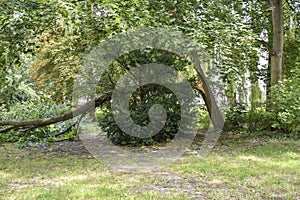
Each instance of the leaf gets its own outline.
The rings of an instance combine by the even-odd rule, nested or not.
[[[116,17],[116,21],[115,19],[116,23],[120,23],[121,22],[121,18],[120,17]]]
[[[116,9],[120,7],[116,4],[112,3],[106,5],[110,7],[112,7],[110,8]]]

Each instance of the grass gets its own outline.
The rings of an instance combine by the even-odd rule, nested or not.
[[[12,144],[6,144],[0,148],[0,199],[99,199],[229,199],[300,199],[300,141],[286,139],[282,140],[267,140],[263,141],[253,140],[229,140],[218,145],[211,154],[203,158],[193,155],[185,156],[161,170],[153,173],[126,173],[112,171],[89,155],[75,155],[54,152],[44,153],[26,149],[18,149]]]
[[[195,179],[204,179],[206,183],[199,186],[199,190],[208,191],[206,196],[210,199],[300,199],[300,141],[284,140],[285,141],[276,140],[272,140],[264,144],[256,146],[247,145],[242,148],[236,145],[236,150],[230,149],[229,151],[221,148],[208,156],[207,158],[187,157],[181,159],[170,168],[180,174],[192,175]]]

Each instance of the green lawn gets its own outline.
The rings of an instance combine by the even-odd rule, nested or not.
[[[211,154],[204,158],[200,158],[192,154],[184,157],[157,172],[149,173],[126,173],[112,171],[89,155],[74,155],[56,152],[48,153],[43,153],[32,150],[15,148],[13,144],[6,144],[0,147],[1,158],[0,163],[0,199],[6,200],[11,199],[110,199],[238,199],[300,199],[300,141],[290,140],[248,140],[235,140],[231,139],[218,145]]]

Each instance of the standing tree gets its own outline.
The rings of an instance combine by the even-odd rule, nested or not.
[[[283,41],[284,31],[283,10],[283,1],[281,0],[270,0],[270,3],[272,7],[272,48],[270,53],[271,63],[271,86],[275,86],[279,81],[283,80]]]

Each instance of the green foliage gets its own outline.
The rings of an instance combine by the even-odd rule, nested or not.
[[[10,110],[8,110],[3,106],[0,107],[1,116],[0,120],[8,120],[12,119],[17,120],[32,120],[41,118],[45,118],[57,116],[70,111],[69,107],[61,104],[59,105],[54,104],[51,100],[47,98],[43,98],[38,101],[29,101],[21,103],[19,102],[10,107]],[[0,135],[0,142],[18,142],[20,147],[26,146],[45,145],[54,140],[53,136],[69,127],[72,123],[72,120],[68,120],[60,123],[51,125],[44,127],[34,128],[36,129],[25,128],[22,130],[10,131],[9,133]]]
[[[148,26],[153,27],[160,27],[182,31],[197,41],[214,59],[222,75],[223,81],[232,80],[242,76],[246,68],[249,68],[251,72],[256,70],[257,54],[259,45],[255,39],[258,33],[253,31],[250,22],[244,20],[246,14],[250,14],[250,11],[245,8],[243,1],[228,2],[227,4],[220,0],[212,2],[210,1],[150,1],[146,0],[138,1],[97,1],[75,2],[63,1],[64,4],[55,0],[50,2],[40,1],[36,1],[27,8],[21,2],[18,8],[26,14],[24,18],[29,16],[36,20],[34,29],[30,30],[36,34],[34,45],[35,58],[33,63],[30,68],[31,71],[30,76],[34,81],[37,87],[50,95],[58,102],[70,101],[71,87],[76,76],[78,67],[82,54],[86,53],[96,44],[100,41],[113,35],[131,29]],[[44,10],[41,18],[37,18],[40,12],[35,11],[44,8]],[[21,21],[19,26],[27,24],[23,21]],[[37,29],[38,25],[43,28],[41,31]],[[32,6],[35,12],[29,12]],[[250,9],[253,12],[257,9]],[[257,13],[251,13],[252,16]]]
[[[14,72],[10,71],[7,72],[7,77],[6,75],[5,80],[6,84],[2,87],[0,89],[0,95],[1,93],[0,100],[0,105],[4,105],[8,110],[10,106],[11,106],[18,102],[29,101],[27,100],[33,99],[37,99],[39,94],[34,89],[33,83],[25,77],[26,75],[18,70],[14,70]]]
[[[230,106],[228,111],[226,113],[226,125],[229,131],[230,130],[236,130],[238,131],[244,129],[245,127],[247,112],[245,105],[239,103],[235,103]]]
[[[130,111],[131,117],[136,124],[142,126],[148,125],[150,121],[149,118],[149,110],[155,103],[163,106],[167,113],[167,120],[165,126],[160,132],[153,136],[145,139],[130,136],[125,133],[117,126],[110,109],[110,104],[105,105],[105,109],[103,109],[97,113],[98,120],[101,127],[107,134],[109,139],[114,143],[118,145],[140,146],[143,145],[151,145],[155,143],[163,143],[173,139],[178,130],[181,117],[180,106],[174,94],[168,88],[154,84],[148,84],[140,87],[132,96],[130,102]],[[113,64],[108,67],[103,75],[99,84],[101,86],[97,88],[99,94],[113,90],[117,82],[123,74],[127,72],[134,67],[149,63],[157,63],[169,66],[177,70],[183,76],[190,78],[192,78],[194,74],[188,73],[186,69],[189,63],[178,55],[161,50],[146,48],[130,52],[119,57]],[[175,76],[173,80],[177,80]]]
[[[257,131],[261,131],[270,130],[270,129],[272,122],[272,118],[271,113],[268,112],[263,108],[260,107],[256,109],[250,109],[252,110],[248,111],[246,120],[247,128],[247,132],[253,133],[253,132]]]
[[[181,117],[180,106],[175,95],[171,91],[166,88],[162,86],[149,84],[140,88],[139,90],[132,95],[130,102],[130,115],[133,120],[137,125],[144,126],[150,123],[149,116],[149,110],[153,104],[157,104],[162,105],[165,109],[167,113],[167,118],[166,123],[162,130],[157,134],[145,139],[140,138],[131,136],[122,131],[116,123],[113,117],[111,110],[107,109],[103,110],[97,114],[97,119],[98,117],[100,127],[106,132],[108,137],[114,144],[119,145],[136,146],[151,145],[155,143],[162,143],[167,142],[173,139],[178,131],[179,126]],[[145,96],[141,99],[141,92]]]
[[[300,82],[300,66],[298,68],[291,70],[292,74],[293,74],[291,78],[285,80],[281,83],[271,89],[271,98],[272,108],[271,112],[275,122],[271,125],[275,128],[283,131],[286,133],[300,133],[300,86],[299,88]]]
[[[8,109],[13,102],[25,100],[21,88],[26,89],[24,86],[30,82],[27,76],[27,72],[28,64],[33,55],[37,39],[37,35],[51,27],[51,15],[48,15],[53,7],[49,6],[52,3],[48,1],[18,1],[9,0],[0,2],[0,89],[0,103],[5,104]]]
[[[265,111],[265,109],[260,107],[258,108],[251,108],[250,110],[243,104],[237,103],[232,105],[229,109],[226,114],[226,124],[228,131],[252,133],[258,131],[269,130],[271,126],[272,122],[271,114],[269,112]]]
[[[244,105],[238,103],[232,104],[228,111],[226,115],[226,124],[229,131],[238,132],[238,133],[242,132],[247,134],[251,133],[252,136],[258,135],[278,138],[287,137],[299,138],[300,134],[300,117],[300,86],[299,88],[300,80],[300,72],[299,68],[298,68],[291,71],[293,75],[292,78],[286,80],[282,82],[278,85],[272,88],[271,93],[271,97],[272,109],[268,111],[261,107],[257,107],[249,109]],[[271,133],[271,128],[275,129]]]
[[[230,104],[235,101],[234,93],[238,93],[239,98],[245,97],[245,89],[238,86],[245,84],[245,73],[250,72],[252,86],[251,107],[250,111],[243,105],[236,104],[231,106],[226,116],[229,129],[256,131],[265,129],[271,123],[274,127],[288,133],[299,131],[299,78],[294,78],[295,74],[300,73],[296,69],[299,64],[299,26],[297,13],[298,7],[294,13],[285,3],[284,17],[286,33],[285,38],[284,52],[285,77],[290,78],[272,90],[273,109],[270,114],[259,108],[259,89],[256,81],[260,78],[266,80],[266,69],[257,70],[258,55],[267,49],[256,39],[261,35],[271,40],[272,31],[270,17],[271,6],[264,1],[228,1],[220,0],[210,1],[206,0],[198,1],[175,0],[165,1],[154,0],[126,1],[121,0],[111,1],[105,1],[33,0],[29,1],[19,0],[0,1],[0,91],[1,119],[7,118],[25,120],[56,115],[61,108],[55,106],[53,102],[38,101],[40,94],[37,89],[41,90],[48,95],[57,103],[70,104],[73,87],[73,82],[76,77],[82,56],[100,42],[114,35],[131,29],[143,27],[158,27],[182,31],[199,43],[212,58],[221,76],[220,85],[228,88],[227,95]],[[165,52],[153,51],[147,54],[136,51],[123,56],[107,70],[100,85],[97,89],[97,95],[112,91],[117,80],[129,69],[141,64],[150,63],[163,63],[172,67],[186,74],[185,61],[173,62],[175,55],[166,56]],[[148,117],[146,110],[150,107],[143,102],[132,109],[132,117],[139,124],[144,125],[148,123]],[[52,132],[63,129],[57,125],[55,127],[39,128],[32,134],[38,138],[51,136]],[[112,122],[112,116],[104,109],[102,118],[106,120],[107,127],[114,137],[116,132],[123,137]],[[201,112],[200,121],[205,121],[201,128],[206,128],[207,113]],[[156,100],[163,101],[174,101],[160,93]],[[175,122],[169,125],[169,134],[176,126]],[[167,60],[161,60],[150,56],[160,55]],[[139,60],[134,61],[132,54]],[[152,91],[145,88],[147,94]]]
[[[294,76],[294,72],[292,70],[300,66],[300,36],[295,36],[293,35],[297,33],[293,33],[292,31],[291,29],[290,32],[289,30],[285,39],[284,46],[284,76],[287,78],[291,78]]]
[[[198,130],[208,130],[210,125],[211,120],[208,112],[207,109],[201,107],[200,109],[199,107],[199,117]]]

